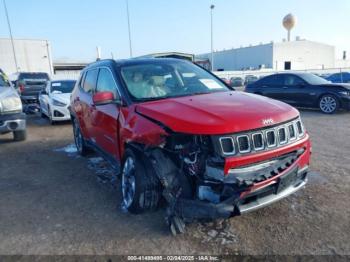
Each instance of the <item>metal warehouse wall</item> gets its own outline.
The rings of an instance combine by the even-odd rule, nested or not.
[[[271,68],[273,65],[273,44],[272,43],[268,44],[264,44],[256,46],[247,47],[228,50],[220,51],[214,53],[214,70],[223,69],[226,71],[239,70],[250,68],[250,67],[259,68],[259,66],[263,65],[267,68]],[[211,55],[209,52],[208,54],[198,55],[197,57],[201,59],[207,59],[211,60]]]
[[[274,64],[273,68],[276,70],[284,70],[284,64],[287,60],[291,62],[291,69],[294,70],[320,69],[327,68],[333,68],[335,65],[335,48],[332,46],[320,43],[304,40],[298,40],[298,41],[275,43],[273,46],[273,58]]]
[[[276,70],[284,70],[285,66],[285,62],[291,62],[291,70],[303,70],[312,69],[333,68],[335,65],[335,48],[329,45],[305,40],[296,40],[296,41],[276,43],[265,44],[254,46],[221,51],[214,53],[214,71],[221,69],[227,71],[231,71],[253,69],[259,69],[263,64],[265,68],[270,68]],[[196,58],[211,60],[211,53],[199,55]]]
[[[52,61],[51,50],[49,42],[45,40],[35,40],[15,39],[14,42],[18,66],[18,71],[27,72],[46,72],[51,75],[53,71],[52,68]],[[11,42],[10,39],[0,39],[0,67],[3,71],[9,75],[17,72],[15,65]]]

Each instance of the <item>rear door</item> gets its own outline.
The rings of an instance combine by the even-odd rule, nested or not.
[[[98,69],[89,69],[86,73],[81,92],[80,92],[78,104],[80,113],[78,117],[79,117],[79,121],[81,130],[85,139],[88,139],[95,143],[95,138],[93,135],[92,116],[94,108],[92,99],[93,93],[96,88],[96,85],[98,73]]]
[[[96,141],[96,145],[111,157],[115,160],[120,161],[118,138],[118,134],[119,126],[118,120],[120,112],[119,107],[115,102],[110,104],[102,105],[94,105],[92,113],[92,124],[94,132],[94,137]],[[112,70],[108,67],[102,67],[99,71],[96,88],[96,93],[101,92],[112,92],[114,95],[116,101],[120,100],[118,89],[117,82]]]
[[[259,85],[261,91],[259,92],[265,96],[275,99],[283,101],[284,100],[283,91],[283,75],[282,75],[277,74],[266,77],[260,81]]]

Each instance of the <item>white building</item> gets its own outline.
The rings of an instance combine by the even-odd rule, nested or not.
[[[334,68],[335,64],[335,47],[326,44],[310,41],[297,39],[297,41],[264,44],[228,50],[219,51],[214,53],[214,71],[256,70],[254,69],[270,68],[276,70],[296,70],[317,69]],[[195,56],[199,59],[207,59],[211,60],[211,53]]]
[[[9,39],[0,38],[0,67],[6,74],[10,75],[16,73],[17,71],[22,72],[45,72],[52,76],[53,72],[52,59],[51,52],[50,43],[46,40],[14,39],[14,45],[17,62],[17,70],[16,68],[13,49],[12,47],[11,40]]]

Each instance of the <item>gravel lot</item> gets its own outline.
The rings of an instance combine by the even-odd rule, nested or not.
[[[89,158],[78,157],[74,151],[71,126],[67,123],[50,126],[46,120],[34,115],[29,118],[28,138],[25,142],[13,143],[10,135],[0,136],[0,254],[133,254],[258,254],[350,254],[350,112],[329,116],[313,111],[303,111],[302,115],[313,142],[313,150],[312,173],[307,187],[291,197],[259,211],[224,221],[218,221],[204,224],[200,223],[189,225],[186,235],[175,237],[170,235],[165,224],[162,211],[136,216],[124,212],[120,206],[120,190],[115,188],[111,182],[105,180],[103,175],[110,172],[108,165],[99,158],[93,155]]]

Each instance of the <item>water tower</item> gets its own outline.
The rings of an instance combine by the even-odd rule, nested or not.
[[[291,31],[295,26],[297,22],[297,21],[296,17],[293,14],[289,13],[291,14],[287,14],[283,19],[283,24],[284,28],[288,31],[288,41],[290,41],[290,35]]]

